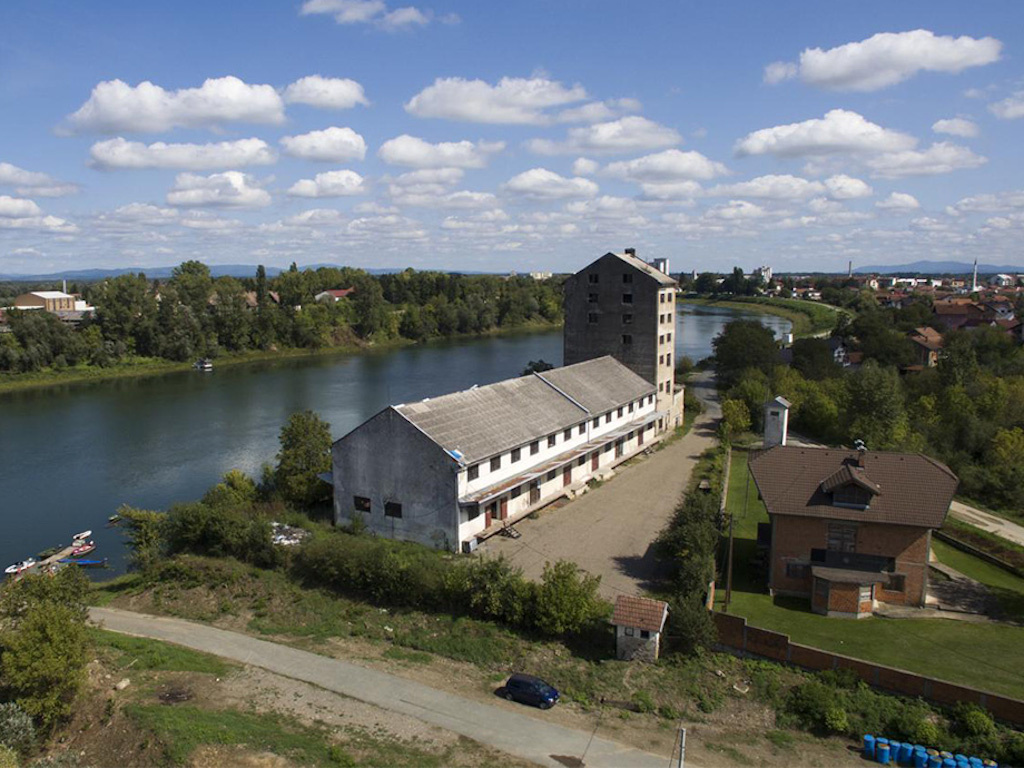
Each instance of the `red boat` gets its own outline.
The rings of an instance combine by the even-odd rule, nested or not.
[[[81,557],[95,550],[96,546],[94,542],[90,541],[73,549],[69,556],[74,558]]]

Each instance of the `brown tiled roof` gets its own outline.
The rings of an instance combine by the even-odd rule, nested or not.
[[[662,630],[667,613],[667,603],[660,601],[636,596],[620,595],[616,599],[614,611],[611,621],[615,625],[632,627],[653,632],[658,632]]]
[[[881,494],[881,488],[866,476],[863,469],[855,464],[843,463],[838,469],[821,482],[822,490],[829,493],[840,487],[853,483],[876,495]]]
[[[959,482],[958,477],[946,466],[921,454],[867,451],[863,457],[863,472],[880,490],[866,509],[833,506],[831,494],[823,490],[822,483],[845,465],[857,465],[858,451],[787,446],[777,446],[760,454],[750,462],[750,471],[770,514],[862,521],[933,528],[941,527]]]

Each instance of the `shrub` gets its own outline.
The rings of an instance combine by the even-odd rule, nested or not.
[[[692,655],[703,649],[710,649],[717,641],[717,631],[711,614],[705,606],[703,596],[699,594],[671,598],[668,621],[668,632],[673,638],[674,648],[686,655]]]
[[[650,694],[644,690],[637,690],[632,697],[632,702],[637,712],[644,713],[650,713],[655,711],[656,706]]]
[[[537,591],[532,613],[534,626],[544,634],[553,635],[576,633],[595,620],[605,617],[610,613],[610,606],[597,595],[600,578],[582,572],[574,563],[567,561],[558,561],[554,565],[546,564],[543,572],[541,586]]]
[[[11,702],[0,704],[0,744],[18,753],[25,754],[32,745],[35,739],[35,729],[31,718],[18,704]]]
[[[964,702],[959,702],[953,709],[953,729],[958,734],[970,738],[986,738],[996,735],[996,725],[990,714],[976,704]]]
[[[0,768],[19,768],[18,754],[13,750],[6,746],[0,744]]]

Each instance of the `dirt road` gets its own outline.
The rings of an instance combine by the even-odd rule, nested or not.
[[[522,535],[520,539],[493,537],[484,544],[483,551],[489,554],[501,553],[521,568],[528,578],[539,579],[546,563],[564,559],[571,560],[590,573],[601,576],[601,593],[610,600],[619,594],[638,594],[659,571],[651,549],[652,543],[669,519],[687,485],[692,468],[702,452],[713,444],[720,412],[710,373],[700,373],[688,385],[705,404],[705,410],[684,438],[618,472],[615,477],[562,507],[540,513],[537,520],[526,519],[516,525]]]

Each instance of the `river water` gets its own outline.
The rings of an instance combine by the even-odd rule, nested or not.
[[[311,408],[330,423],[333,437],[339,438],[387,405],[417,400],[517,376],[530,360],[542,359],[559,366],[563,360],[560,331],[438,343],[364,355],[316,357],[227,366],[211,373],[187,372],[0,395],[0,566],[28,557],[47,547],[68,541],[72,533],[91,528],[98,547],[93,557],[109,557],[116,573],[123,568],[123,550],[117,530],[103,525],[121,503],[154,510],[198,498],[229,469],[238,468],[257,476],[263,463],[274,461],[280,428],[292,412]],[[711,341],[728,321],[742,314],[729,309],[679,305],[675,355],[698,360],[711,354]],[[778,334],[789,331],[789,321],[769,315],[752,315]]]

